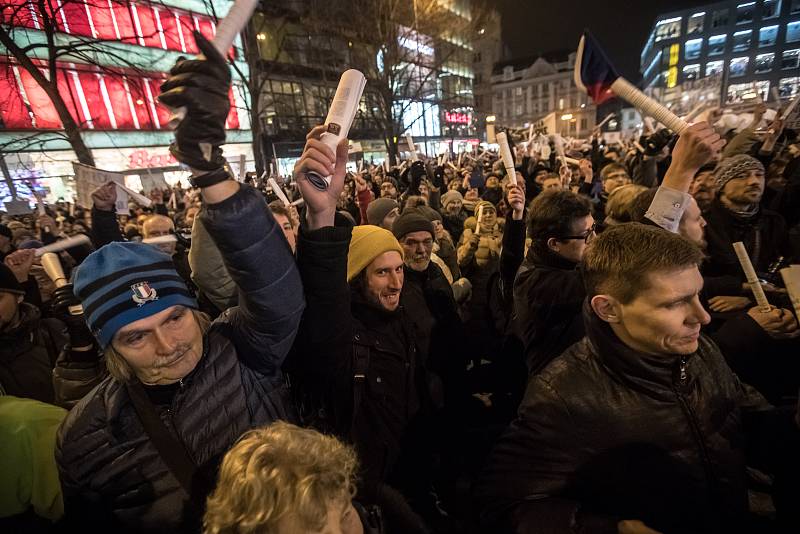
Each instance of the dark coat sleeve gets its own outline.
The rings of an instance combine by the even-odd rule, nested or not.
[[[284,236],[259,192],[250,186],[242,184],[237,193],[220,203],[205,205],[201,213],[201,220],[223,257],[226,268],[239,289],[238,306],[228,310],[220,319],[228,324],[228,334],[236,346],[240,360],[252,368],[271,375],[278,372],[293,343],[304,306],[303,289],[293,255]]]
[[[526,235],[525,218],[517,221],[510,217],[508,217],[505,224],[499,268],[501,279],[501,291],[504,303],[508,305],[509,312],[513,304],[513,287],[517,272],[524,258],[525,239]]]
[[[97,249],[111,242],[120,241],[125,241],[125,240],[120,230],[115,211],[109,211],[99,210],[93,206],[91,210],[92,230],[92,238],[94,246]]]

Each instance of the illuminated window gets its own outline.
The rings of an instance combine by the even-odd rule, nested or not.
[[[708,43],[708,56],[720,55],[725,52],[725,48],[726,40],[727,36],[723,34],[721,35],[716,35],[709,38]]]
[[[691,35],[696,33],[700,33],[703,31],[704,25],[705,12],[700,12],[694,14],[690,16],[687,22],[687,35]]]
[[[777,39],[778,27],[777,25],[772,25],[774,26],[762,27],[759,31],[759,47],[765,47],[774,45]]]
[[[740,77],[746,75],[747,67],[749,62],[749,58],[745,56],[746,57],[739,57],[731,59],[729,67],[729,75],[732,77]]]
[[[689,60],[700,58],[703,41],[703,39],[693,39],[685,42],[684,56],[686,58],[684,59]]]
[[[728,22],[728,12],[727,8],[722,10],[714,11],[712,17],[711,28],[718,28],[722,27],[727,26]]]
[[[683,67],[682,72],[683,70],[683,81],[692,81],[698,79],[700,76],[700,64],[690,64],[692,65],[687,65]]]
[[[761,54],[756,56],[755,61],[755,73],[761,73],[768,72],[772,70],[774,61],[774,53],[769,53],[765,54]]]
[[[762,19],[768,19],[777,17],[780,13],[781,4],[781,0],[764,0],[762,10]]]
[[[737,52],[744,51],[750,48],[751,44],[752,36],[752,30],[747,30],[734,33],[732,43],[732,51]]]
[[[800,77],[793,77],[789,78],[784,78],[780,80],[779,85],[779,93],[781,98],[791,98],[795,97],[798,93],[798,89],[800,86]]]
[[[721,60],[717,61],[711,61],[706,64],[705,71],[705,76],[710,76],[722,73],[724,68],[724,62]]]
[[[666,84],[668,88],[676,87],[677,83],[678,72],[677,67],[672,66],[667,72],[667,82]]]
[[[781,68],[785,70],[791,69],[795,69],[800,67],[800,49],[795,49],[791,50],[787,50],[782,53],[782,57]]]
[[[657,42],[666,39],[676,38],[680,36],[681,23],[682,19],[681,17],[674,17],[676,18],[667,19],[656,22],[656,36],[655,41]]]
[[[786,42],[793,42],[800,41],[800,21],[796,21],[787,24],[786,37]]]
[[[677,43],[675,43],[670,46],[669,61],[669,67],[676,66],[679,60],[680,52],[680,45]]]
[[[746,2],[748,3],[738,4],[736,11],[736,24],[746,24],[752,22],[755,10],[755,2]]]

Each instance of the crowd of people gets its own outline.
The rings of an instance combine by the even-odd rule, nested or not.
[[[326,126],[312,128],[291,177],[276,177],[280,193],[255,174],[241,183],[233,178],[222,153],[231,77],[225,59],[200,35],[195,36],[205,58],[180,61],[162,87],[161,101],[172,108],[187,107],[170,151],[192,171],[191,187],[149,191],[151,207],[131,204],[131,216],[116,214],[117,186],[113,181],[91,192],[91,210],[59,200],[39,215],[3,216],[0,234],[0,523],[7,532],[410,533],[798,533],[800,329],[779,270],[800,260],[800,144],[778,119],[757,135],[758,123],[739,132],[719,132],[709,120],[698,121],[679,136],[663,128],[624,144],[604,144],[599,136],[565,145],[555,137],[515,138],[515,176],[509,176],[495,150],[412,158],[396,164],[363,162],[349,173],[347,140],[332,150],[321,139]],[[68,284],[50,279],[36,250],[79,233],[92,243],[58,253]],[[771,306],[759,307],[732,247],[743,242]],[[328,189],[319,189],[306,174],[331,177]]]

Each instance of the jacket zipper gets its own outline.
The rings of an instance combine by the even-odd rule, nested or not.
[[[714,485],[714,478],[710,460],[708,453],[707,448],[693,413],[686,399],[682,393],[682,390],[686,385],[688,377],[687,368],[687,358],[682,355],[679,365],[679,383],[673,388],[688,421],[700,452],[704,470],[707,479],[710,502],[714,502],[712,489]]]

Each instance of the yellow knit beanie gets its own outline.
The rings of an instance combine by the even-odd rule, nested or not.
[[[349,247],[347,271],[347,281],[349,282],[370,264],[375,258],[387,251],[397,251],[403,258],[403,249],[397,240],[390,231],[373,225],[362,225],[354,227]]]

